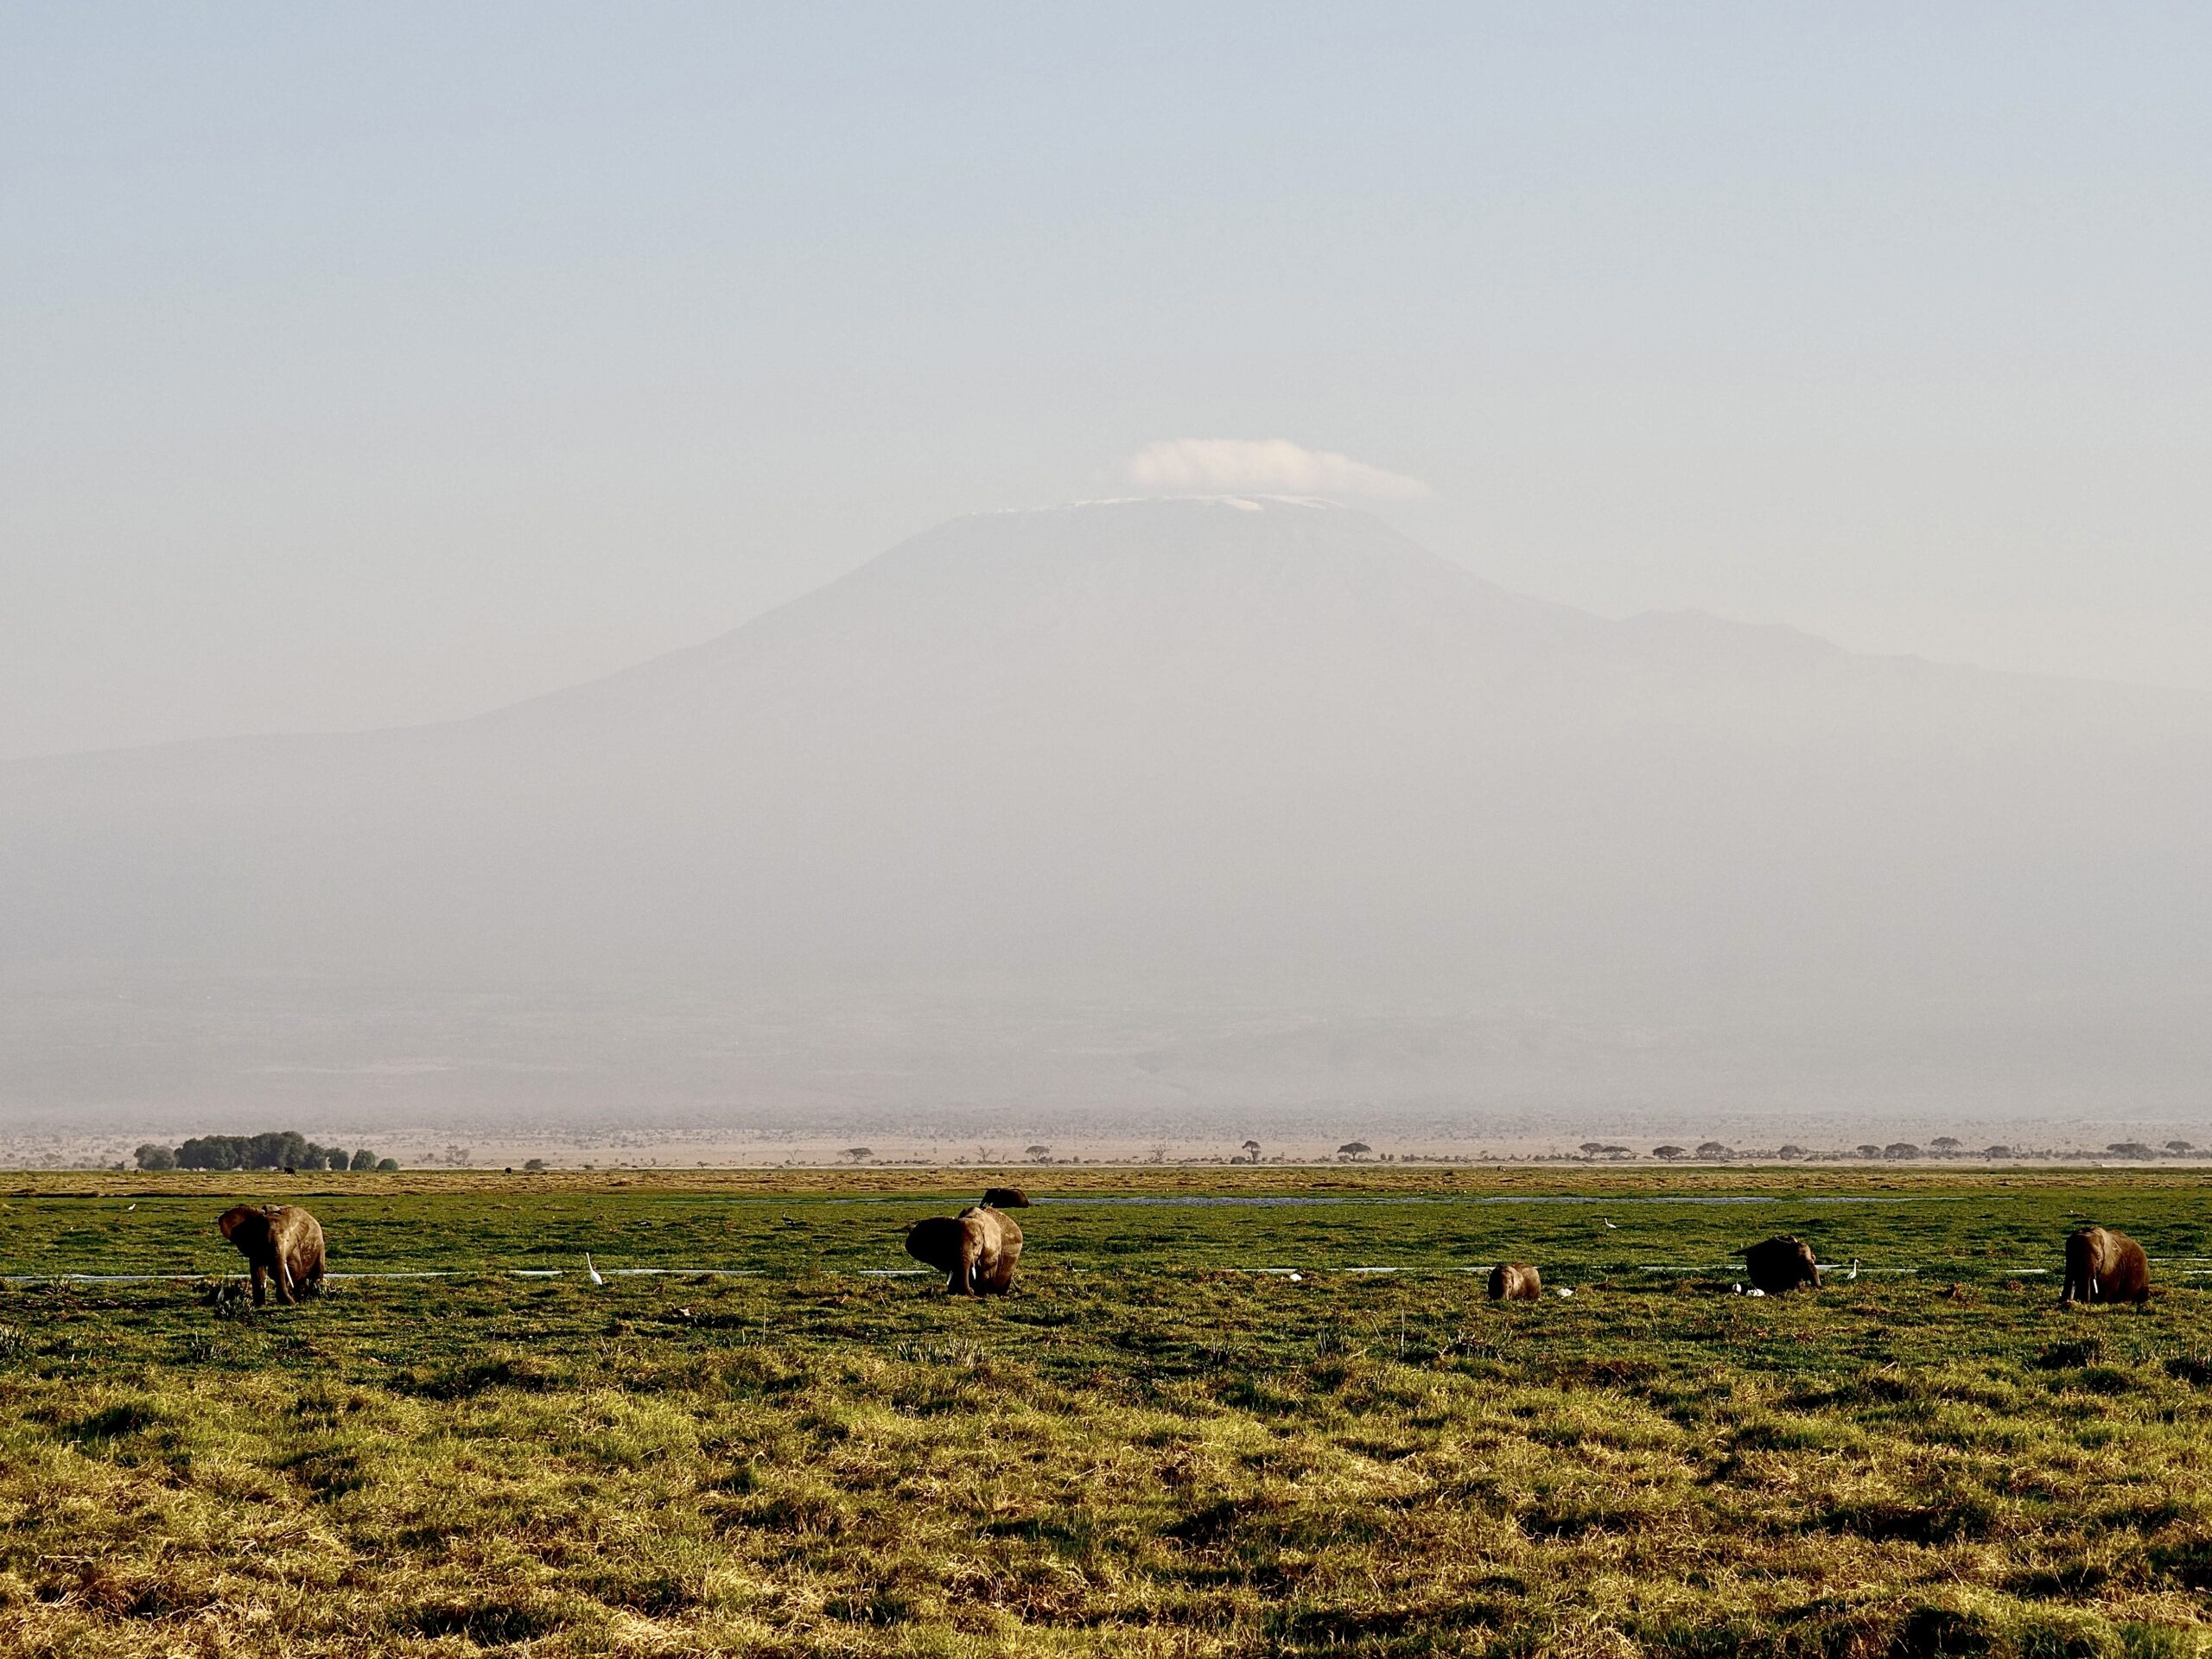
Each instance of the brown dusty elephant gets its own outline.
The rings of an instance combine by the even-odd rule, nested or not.
[[[217,1223],[220,1232],[249,1260],[255,1304],[265,1304],[268,1281],[274,1280],[279,1302],[296,1303],[299,1293],[321,1294],[326,1268],[324,1236],[319,1224],[309,1212],[296,1205],[263,1206],[238,1205],[226,1212]]]
[[[1032,1207],[1032,1202],[1023,1189],[1017,1187],[993,1187],[987,1191],[981,1201],[983,1206],[1001,1210],[1021,1207]]]
[[[1523,1263],[1497,1265],[1492,1271],[1488,1280],[1488,1296],[1492,1300],[1537,1300],[1542,1296],[1540,1273],[1535,1266]]]
[[[2124,1233],[2098,1226],[2078,1229],[2065,1241],[2066,1269],[2061,1303],[2078,1301],[2145,1303],[2150,1294],[2147,1258],[2141,1247]]]
[[[1777,1236],[1747,1248],[1744,1252],[1748,1274],[1756,1287],[1769,1294],[1778,1294],[1804,1286],[1818,1290],[1821,1282],[1815,1255],[1811,1247],[1792,1236]]]
[[[907,1253],[947,1275],[945,1289],[949,1294],[975,1295],[1009,1291],[1023,1243],[1021,1231],[1011,1218],[986,1205],[965,1209],[956,1217],[930,1217],[914,1224],[906,1237]]]

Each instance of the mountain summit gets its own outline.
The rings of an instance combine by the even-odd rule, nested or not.
[[[155,963],[222,977],[305,975],[404,985],[620,982],[633,994],[702,982],[1202,986],[1210,995],[1371,1008],[1406,995],[1568,1006],[1621,1023],[1773,1002],[1850,1012],[1873,1003],[2164,999],[2212,982],[2212,709],[2200,698],[1857,656],[1795,632],[1676,614],[1613,620],[1506,593],[1358,512],[1313,502],[1209,499],[1114,502],[959,518],[721,638],[601,681],[463,722],[377,734],[194,744],[0,766],[0,966],[48,975],[78,963]]]

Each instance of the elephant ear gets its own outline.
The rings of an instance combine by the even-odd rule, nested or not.
[[[952,1272],[959,1264],[965,1230],[958,1219],[941,1217],[927,1218],[917,1224],[908,1230],[906,1247],[910,1255],[942,1272]]]

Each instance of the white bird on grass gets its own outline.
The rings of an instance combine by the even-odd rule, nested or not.
[[[1618,1230],[1617,1225],[1608,1218],[1600,1217],[1601,1223],[1605,1229],[1608,1230]]]
[[[1750,1297],[1764,1297],[1767,1294],[1762,1288],[1754,1287],[1744,1293]]]
[[[1574,1293],[1571,1287],[1558,1287],[1554,1289],[1554,1294],[1557,1298],[1564,1300],[1572,1298]]]
[[[587,1274],[594,1286],[602,1286],[605,1281],[603,1276],[593,1262],[590,1254],[587,1252]]]
[[[1850,1281],[1855,1281],[1859,1275],[1859,1259],[1854,1257],[1851,1262],[1849,1273],[1845,1276]]]
[[[1289,1281],[1294,1283],[1303,1282],[1303,1275],[1296,1271],[1292,1271],[1287,1275]]]

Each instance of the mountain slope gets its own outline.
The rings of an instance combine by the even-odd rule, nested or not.
[[[1093,977],[1338,1004],[1446,985],[1474,997],[1563,998],[1619,1020],[1751,997],[1850,1007],[1929,998],[2152,995],[2212,983],[2212,718],[2202,699],[1856,656],[1794,632],[1656,614],[1619,623],[1506,594],[1357,513],[1311,503],[1117,502],[955,520],[808,597],[696,649],[471,721],[380,734],[188,745],[0,766],[0,963],[189,962],[208,970],[375,976],[385,982],[803,981]]]

